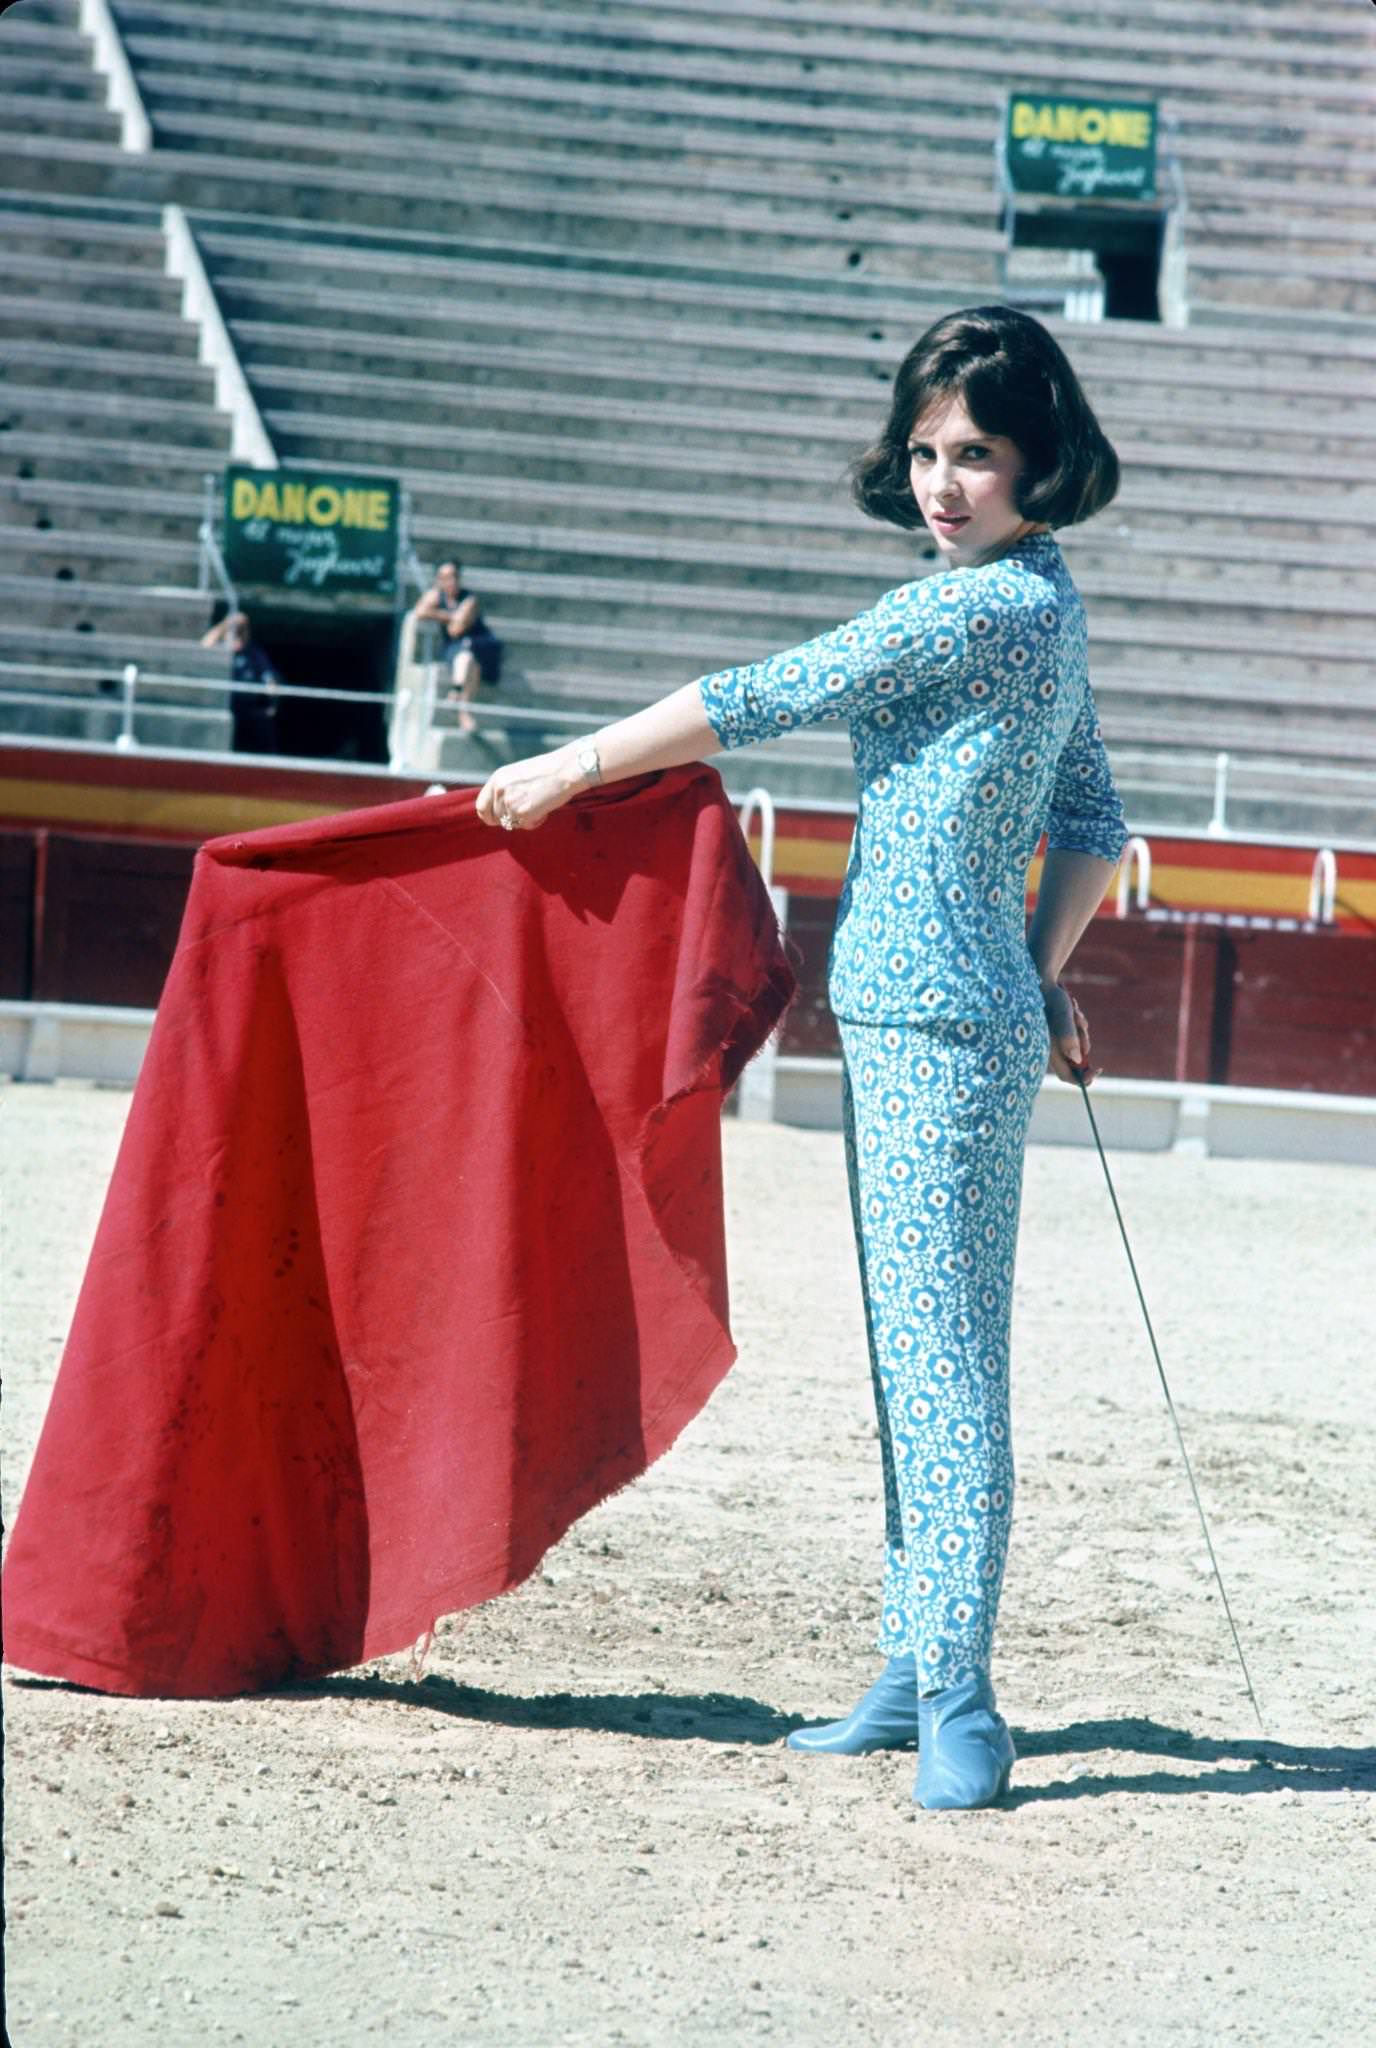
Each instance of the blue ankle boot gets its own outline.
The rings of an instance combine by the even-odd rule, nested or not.
[[[910,1652],[891,1658],[881,1674],[847,1717],[837,1722],[794,1730],[787,1737],[788,1748],[814,1754],[857,1755],[912,1746],[918,1737],[918,1708],[915,1655]]]
[[[1016,1752],[1008,1727],[997,1710],[990,1680],[981,1673],[918,1701],[920,1756],[914,1799],[923,1809],[934,1810],[984,1807],[1007,1790]]]

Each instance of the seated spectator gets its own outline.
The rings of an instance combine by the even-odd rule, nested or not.
[[[470,708],[480,684],[496,685],[500,679],[502,644],[482,620],[477,597],[462,588],[458,562],[449,559],[439,565],[435,583],[420,600],[415,613],[417,621],[431,622],[435,628],[433,659],[449,669],[449,700],[459,703],[458,730],[467,736],[476,730],[477,722]]]
[[[267,693],[256,690],[232,691],[230,700],[233,723],[233,751],[272,755],[283,751],[278,725],[281,682],[264,650],[253,641],[248,614],[234,610],[203,635],[200,644],[205,649],[227,643],[231,651],[230,673],[232,682],[260,685]]]

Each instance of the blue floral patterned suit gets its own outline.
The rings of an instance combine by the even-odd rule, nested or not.
[[[1014,1501],[1008,1346],[1024,1144],[1049,1045],[1042,998],[1025,937],[1025,873],[1045,828],[1049,845],[1119,859],[1126,835],[1089,688],[1084,610],[1055,538],[1040,533],[995,563],[940,572],[894,589],[849,623],[765,661],[711,673],[698,682],[708,722],[726,748],[768,739],[824,719],[848,721],[858,782],[858,814],[831,957],[828,989],[844,1047],[847,1156],[883,1458],[887,1532],[880,1646],[889,1654],[915,1650],[924,1694],[988,1671]]]

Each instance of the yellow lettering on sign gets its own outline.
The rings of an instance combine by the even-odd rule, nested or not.
[[[1147,110],[1071,104],[1036,103],[1023,99],[1012,102],[1011,129],[1014,139],[1038,137],[1048,141],[1094,144],[1105,142],[1128,148],[1148,148],[1151,140],[1151,115]]]
[[[305,520],[305,506],[306,488],[303,482],[285,482],[281,488],[281,495],[284,521],[297,524]]]
[[[1109,141],[1125,147],[1146,149],[1151,143],[1151,122],[1149,114],[1144,111],[1115,110],[1110,113],[1109,132]]]
[[[310,523],[320,526],[328,526],[338,523],[342,509],[340,493],[331,485],[318,485],[309,491],[306,501],[306,514]]]
[[[377,532],[387,532],[389,523],[389,493],[382,490],[375,490],[368,493],[368,517],[366,521],[369,530]]]
[[[255,516],[266,519],[277,520],[281,517],[280,497],[277,485],[268,481],[259,490],[255,507]]]
[[[256,498],[256,490],[252,479],[248,477],[238,477],[234,480],[231,503],[232,517],[237,521],[247,520],[253,514]]]

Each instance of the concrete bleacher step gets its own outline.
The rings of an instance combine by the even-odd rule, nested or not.
[[[900,228],[920,242],[934,233],[960,236],[960,225],[997,220],[999,203],[992,175],[978,176],[968,163],[960,181],[935,173],[925,180],[914,163],[885,183],[869,175],[843,179],[837,171],[809,175],[797,161],[772,170],[733,159],[720,168],[693,164],[692,193],[717,193],[712,224],[720,230],[767,214],[782,233],[793,216],[804,215],[824,233],[837,222],[849,228],[852,241],[863,241],[866,226],[898,242]],[[553,162],[548,155],[496,144],[476,146],[466,128],[426,148],[423,158],[436,177],[454,177],[466,201],[485,202],[500,214],[522,197],[527,205],[590,202],[607,222],[629,216],[628,194],[683,202],[686,167],[678,150],[665,148],[653,162],[637,162],[631,175],[625,162],[585,156]],[[164,92],[154,96],[159,145],[185,151],[222,149],[228,145],[273,152],[281,160],[361,168],[371,157],[382,169],[396,162],[395,121],[374,134],[339,125],[326,111],[306,122],[206,111],[224,104],[220,93],[204,93],[205,105],[183,106]],[[681,207],[672,206],[665,218],[678,219]],[[314,114],[317,103],[305,100],[305,109]]]
[[[1219,96],[1191,107],[1181,150],[1187,164],[1201,160],[1239,177],[1270,167],[1294,169],[1297,155],[1308,170],[1326,170],[1355,181],[1364,174],[1345,154],[1370,148],[1369,126],[1361,110],[1332,114],[1304,110],[1300,128],[1279,119],[1271,104],[1260,143],[1255,109]],[[689,121],[711,123],[745,133],[767,130],[813,139],[816,149],[829,155],[857,124],[842,113],[833,114],[831,93],[812,93],[807,104],[742,88],[739,66],[722,81],[704,83],[635,75],[633,83],[621,85],[599,76],[595,92],[600,112],[657,119],[668,128]],[[895,147],[937,142],[989,158],[997,127],[992,95],[979,95],[974,111],[951,113],[949,79],[924,92],[916,82],[902,99],[880,98],[865,105],[865,134],[886,136]],[[186,78],[248,82],[281,69],[279,57],[239,41],[228,44],[132,33],[128,41],[137,70],[156,100],[159,71]],[[590,82],[576,72],[568,75],[493,65],[490,52],[482,67],[456,66],[447,81],[450,95],[485,96],[510,108],[579,108]],[[338,40],[333,37],[311,53],[310,77],[372,93],[386,89],[434,97],[433,87],[414,63],[392,62],[373,43],[364,55],[333,56]]]
[[[504,599],[498,622],[517,666],[533,675],[551,650],[603,667],[607,674],[654,683],[670,663],[680,676],[756,660],[797,643],[834,623],[829,613],[768,618],[768,630],[728,631],[719,618],[706,613],[690,626],[691,614],[680,606],[673,628],[657,623],[653,636],[646,635],[643,609],[608,606],[585,617],[550,618],[548,602],[512,594]],[[1290,705],[1296,692],[1324,689],[1333,704],[1362,710],[1370,656],[1365,642],[1328,638],[1321,643],[1280,631],[1269,633],[1263,646],[1241,645],[1235,635],[1190,622],[1171,627],[1153,621],[1149,645],[1152,673],[1163,690],[1187,689],[1207,699],[1222,675],[1242,677],[1257,696]],[[1143,621],[1103,617],[1101,607],[1091,636],[1095,686],[1111,692],[1118,677],[1141,673],[1144,647]]]
[[[860,380],[808,389],[805,381],[743,388],[728,376],[672,386],[650,366],[637,376],[609,363],[601,373],[570,363],[557,380],[547,374],[533,379],[520,364],[493,351],[487,364],[467,358],[464,383],[440,384],[403,377],[282,366],[258,352],[249,358],[255,389],[264,409],[355,404],[371,418],[443,427],[480,413],[487,427],[519,430],[547,420],[555,436],[569,429],[599,436],[646,424],[672,435],[683,445],[711,445],[727,432],[742,454],[785,443],[835,446],[838,461],[873,438],[881,424],[881,406]],[[1220,419],[1212,397],[1196,409],[1154,395],[1101,405],[1101,418],[1111,437],[1174,445],[1188,427],[1196,449],[1234,448],[1241,427],[1255,449],[1296,461],[1337,458],[1359,465],[1376,481],[1376,405],[1305,411],[1259,402]]]
[[[66,582],[115,582],[125,589],[144,580],[160,585],[183,584],[189,588],[194,584],[199,554],[194,536],[178,542],[154,538],[144,533],[52,528],[42,529],[0,523],[0,556],[9,574],[34,579],[45,577]]]
[[[7,256],[3,273],[7,295],[12,299],[32,297],[42,302],[50,292],[78,288],[82,304],[89,306],[116,305],[122,310],[175,315],[180,307],[181,286],[174,280],[131,264],[81,263],[11,250]]]
[[[589,521],[582,530],[566,518],[540,525],[484,520],[416,521],[417,538],[435,560],[446,549],[457,550],[469,581],[481,589],[483,569],[499,569],[536,587],[544,576],[578,574],[599,563],[629,583],[672,579],[680,583],[719,583],[729,573],[737,588],[816,589],[819,583],[847,591],[855,609],[873,601],[879,591],[927,573],[939,573],[935,547],[918,534],[905,538],[846,515],[832,528],[783,545],[764,534],[733,540],[728,550],[710,531],[682,538]],[[1182,599],[1201,589],[1233,591],[1242,602],[1249,591],[1293,599],[1316,613],[1345,600],[1365,601],[1373,608],[1368,550],[1301,549],[1298,544],[1188,540],[1165,534],[1123,538],[1098,523],[1058,535],[1076,576],[1084,587],[1103,588],[1107,579],[1131,578],[1135,596],[1160,589],[1165,578],[1179,585]]]
[[[89,98],[79,95],[25,94],[7,69],[0,72],[0,129],[41,125],[44,133],[113,145],[119,142],[121,125],[119,116],[109,110],[94,92]]]
[[[204,492],[200,488],[160,489],[104,484],[88,480],[20,480],[11,476],[0,476],[0,520],[8,525],[36,530],[107,531],[133,524],[137,532],[151,541],[185,542],[196,535],[203,512]]]
[[[165,246],[155,208],[74,208],[65,204],[35,204],[31,195],[0,193],[0,234],[14,259],[24,254],[62,265],[83,266],[89,263],[148,273],[160,279],[165,271]]]
[[[707,86],[738,87],[744,65],[756,91],[805,100],[823,91],[834,104],[849,105],[919,95],[918,79],[958,77],[964,91],[1000,84],[1014,68],[1025,86],[1057,87],[1078,71],[1072,54],[1046,46],[1044,29],[1020,37],[1016,10],[1001,14],[997,41],[968,22],[949,24],[943,36],[839,36],[832,27],[800,40],[794,28],[741,22],[735,14],[663,23],[637,8],[600,34],[581,13],[468,4],[460,22],[441,16],[425,22],[386,17],[384,35],[372,9],[299,5],[289,16],[276,9],[173,0],[146,17],[136,5],[123,9],[127,32],[134,43],[153,26],[163,47],[203,37],[210,22],[240,45],[289,58],[327,35],[337,47],[368,55],[383,40],[390,60],[432,68],[446,61],[575,77],[593,81],[665,75]],[[1172,38],[1144,64],[1130,53],[1094,51],[1093,80],[1102,89],[1168,96],[1183,105],[1208,95],[1242,102],[1280,98],[1288,110],[1359,109],[1365,97],[1349,61],[1268,63],[1264,47],[1251,59],[1183,49]]]
[[[127,427],[133,440],[141,427],[155,428],[176,444],[213,453],[224,459],[229,449],[230,423],[207,404],[134,396],[123,391],[55,389],[45,385],[26,385],[8,378],[0,386],[0,434],[29,431],[40,434],[102,432],[117,424]]]
[[[25,386],[50,386],[58,390],[88,379],[109,379],[125,395],[207,406],[214,403],[214,372],[180,355],[167,357],[105,347],[6,338],[0,366],[0,401],[11,367]]]
[[[652,338],[686,362],[739,362],[744,348],[830,371],[866,359],[889,374],[914,334],[915,320],[961,302],[959,296],[874,284],[819,296],[813,279],[799,292],[774,279],[765,285],[708,283],[690,276],[624,275],[608,264],[551,264],[518,249],[475,255],[439,237],[379,238],[365,234],[310,234],[306,223],[287,222],[253,235],[211,218],[197,221],[202,243],[229,311],[241,318],[289,318],[294,288],[297,320],[304,300],[327,315],[334,330],[398,332],[391,306],[406,302],[406,341],[433,336],[438,322],[457,334],[523,326],[532,295],[560,316],[559,331],[590,341],[624,332],[627,347]],[[1248,373],[1288,390],[1310,390],[1316,377],[1367,375],[1363,338],[1324,334],[1271,337],[1251,325],[1197,332],[1127,322],[1069,323],[1049,320],[1084,372],[1174,379],[1177,374],[1238,381],[1235,353],[1245,357]]]
[[[224,651],[202,651],[197,644],[206,622],[207,600],[202,595],[195,618],[167,634],[149,632],[146,621],[138,618],[127,624],[113,617],[91,622],[90,632],[69,624],[56,628],[38,622],[16,621],[7,625],[5,633],[5,660],[36,669],[68,670],[79,667],[118,681],[126,664],[133,663],[151,679],[189,678],[224,687],[223,700],[212,696],[209,702],[229,704]],[[200,702],[205,693],[188,691],[183,694]]]
[[[465,308],[468,333],[440,342],[404,332],[360,328],[350,333],[285,321],[231,319],[231,327],[257,389],[269,404],[273,393],[319,395],[334,391],[403,405],[413,417],[461,417],[494,386],[522,389],[543,405],[562,394],[627,396],[643,392],[674,406],[707,399],[724,420],[786,408],[800,420],[846,421],[866,441],[877,431],[890,394],[889,360],[856,360],[814,370],[797,358],[774,359],[762,349],[742,350],[739,359],[707,363],[678,329],[672,339],[642,323],[640,346],[609,322],[605,346],[589,332],[586,347],[561,349],[563,336],[513,331],[505,315],[478,327],[471,304]],[[1355,442],[1376,446],[1376,395],[1371,378],[1328,373],[1318,416],[1312,392],[1289,371],[1273,379],[1253,365],[1244,388],[1235,365],[1222,361],[1158,391],[1141,379],[1084,375],[1087,389],[1111,437],[1176,438],[1187,426],[1203,445],[1244,434],[1277,451],[1311,445],[1310,424],[1344,453],[1357,453]]]
[[[766,466],[744,458],[732,442],[704,434],[700,447],[676,436],[669,443],[636,427],[628,407],[623,433],[595,438],[581,418],[569,432],[498,430],[482,426],[415,424],[397,420],[376,421],[348,414],[268,409],[265,418],[281,449],[322,460],[378,462],[380,450],[393,462],[406,460],[419,469],[419,451],[452,473],[497,462],[513,477],[538,477],[608,486],[652,474],[666,488],[679,492],[741,490],[763,500],[779,500],[804,486],[825,494],[840,485],[847,453],[858,452],[859,439],[821,441],[816,430],[777,452]],[[1248,479],[1263,487],[1290,479],[1294,465],[1285,457],[1240,447],[1124,442],[1118,451],[1140,483],[1174,479],[1182,494],[1181,509],[1206,511],[1208,494],[1231,481],[1238,488]],[[1369,465],[1335,458],[1325,464],[1324,492],[1326,516],[1341,518],[1344,507],[1367,511],[1376,506],[1376,476]]]
[[[146,69],[141,82],[152,115],[164,134],[194,115],[285,118],[358,136],[407,134],[414,154],[427,155],[430,139],[462,149],[474,169],[495,168],[509,161],[515,139],[531,167],[542,161],[555,177],[591,163],[635,177],[668,165],[682,178],[733,176],[742,192],[766,191],[790,175],[811,186],[866,195],[967,195],[976,217],[987,212],[993,192],[993,119],[954,138],[943,128],[926,136],[914,125],[931,117],[928,108],[910,114],[888,139],[876,139],[872,123],[790,133],[759,121],[656,119],[636,97],[617,115],[601,104],[593,126],[577,102],[556,111],[535,100],[513,109],[509,92],[496,96],[480,73],[464,72],[449,79],[451,98],[399,86],[384,93],[373,76],[357,87],[352,70],[338,77],[323,73],[317,57],[308,78],[285,85],[262,74],[189,77],[176,70]],[[1368,207],[1376,154],[1356,147],[1305,151],[1306,176],[1295,177],[1295,148],[1257,140],[1255,126],[1222,140],[1191,132],[1179,138],[1190,200],[1198,205],[1234,205],[1242,183],[1255,205],[1275,203],[1306,218],[1360,214]]]
[[[196,362],[198,341],[195,330],[178,317],[126,309],[116,305],[98,306],[37,296],[10,297],[0,292],[0,338],[7,343],[13,340],[89,346],[96,352],[139,353],[147,359],[162,361],[178,357],[188,367]]]
[[[5,609],[7,644],[18,629],[54,628],[77,636],[110,634],[119,614],[126,614],[142,635],[180,642],[204,631],[207,608],[207,597],[190,585],[179,587],[126,582],[115,583],[53,580],[0,573],[0,605]]]

